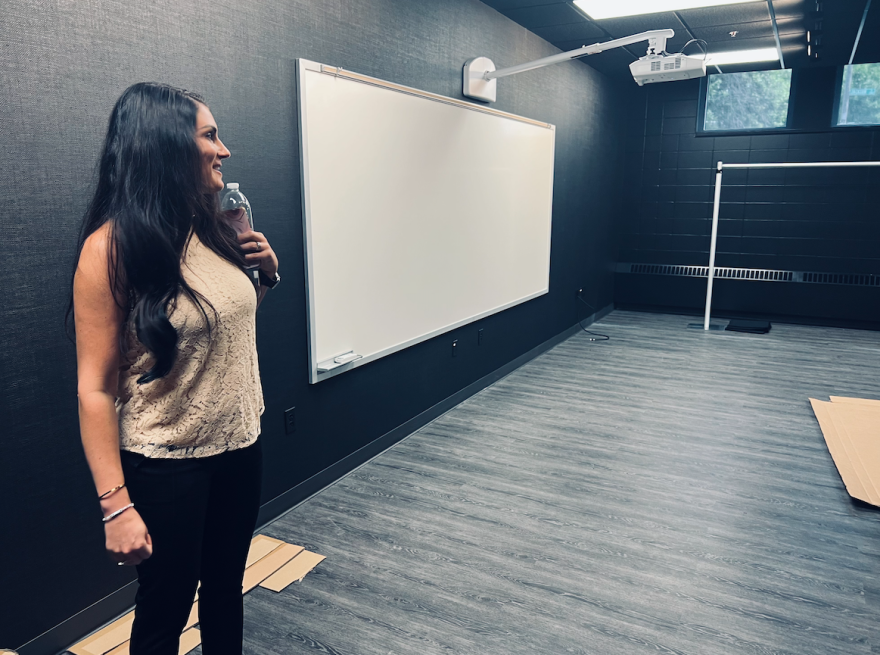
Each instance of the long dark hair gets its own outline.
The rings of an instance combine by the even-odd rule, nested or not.
[[[188,285],[181,275],[181,259],[191,231],[213,252],[244,270],[245,260],[238,246],[235,231],[220,215],[217,194],[205,191],[200,154],[195,139],[197,103],[207,104],[198,94],[163,84],[139,83],[131,86],[120,96],[112,111],[99,164],[97,188],[82,223],[76,257],[77,262],[87,238],[106,223],[110,222],[110,283],[117,301],[133,321],[138,339],[155,359],[155,365],[136,381],[143,384],[167,376],[176,360],[178,334],[168,318],[168,311],[181,292],[192,300],[203,314],[210,335],[211,324],[203,305],[212,305]],[[67,316],[69,322],[73,306],[71,301]]]

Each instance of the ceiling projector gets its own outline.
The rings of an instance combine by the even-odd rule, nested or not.
[[[706,76],[706,68],[705,57],[692,55],[659,53],[660,54],[649,54],[630,64],[630,69],[634,79],[640,87],[645,84],[681,80]]]
[[[487,102],[495,102],[497,79],[503,77],[570,60],[641,42],[648,41],[647,55],[629,65],[635,81],[641,86],[645,84],[702,77],[706,75],[706,65],[705,58],[678,53],[670,54],[665,51],[667,40],[675,36],[675,32],[671,29],[649,31],[605,42],[597,43],[522,64],[497,70],[490,58],[476,57],[468,60],[463,67],[462,92],[464,96]]]

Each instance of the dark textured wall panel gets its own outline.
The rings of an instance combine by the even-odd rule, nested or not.
[[[620,262],[684,265],[707,265],[714,194],[714,169],[717,162],[740,163],[880,160],[880,129],[834,130],[828,128],[834,73],[821,68],[801,72],[795,108],[803,125],[825,124],[823,131],[713,136],[695,134],[700,80],[646,86],[629,92],[625,164],[631,193],[627,195],[622,222],[624,229],[619,256]],[[724,170],[716,263],[720,266],[842,273],[880,274],[880,227],[875,219],[880,193],[880,169],[736,169]],[[847,290],[842,287],[725,281],[712,299],[715,311],[813,318],[823,322],[880,326],[880,310],[876,301],[878,289]],[[667,277],[621,274],[614,299],[619,305],[701,309],[705,301],[705,281],[680,281]]]
[[[619,97],[611,83],[580,61],[500,80],[497,108],[553,123],[558,127],[550,294],[315,386],[307,385],[307,347],[294,74],[294,58],[302,57],[458,98],[462,65],[470,56],[487,55],[502,67],[556,53],[556,49],[477,0],[329,0],[122,3],[105,0],[7,0],[0,15],[3,41],[0,96],[0,168],[5,194],[0,282],[0,394],[4,426],[0,476],[13,492],[0,511],[2,530],[0,585],[5,601],[0,617],[0,645],[19,646],[131,581],[134,572],[113,566],[104,555],[100,513],[79,440],[76,411],[75,354],[62,329],[77,228],[91,191],[100,144],[112,104],[125,87],[140,80],[163,81],[205,93],[233,156],[224,167],[225,179],[239,182],[253,204],[257,228],[265,232],[279,254],[284,281],[258,311],[258,341],[267,406],[262,426],[267,468],[262,498],[270,500],[575,323],[578,310],[573,290],[584,287],[586,300],[599,307],[611,303],[622,149]],[[283,409],[297,406],[297,433],[291,438],[283,434]],[[461,354],[452,360],[448,341],[459,337]],[[476,327],[484,328],[485,344],[476,349]]]

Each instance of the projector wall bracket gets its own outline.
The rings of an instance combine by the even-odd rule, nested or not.
[[[643,41],[649,41],[647,55],[659,55],[665,51],[667,39],[675,36],[672,29],[648,31],[602,43],[598,43],[512,67],[496,70],[494,63],[487,57],[478,57],[467,60],[463,68],[463,95],[486,102],[494,102],[496,98],[496,79],[502,77],[566,61]]]

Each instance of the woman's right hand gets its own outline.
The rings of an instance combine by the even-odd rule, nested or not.
[[[152,553],[152,541],[146,526],[136,509],[132,507],[105,524],[106,549],[112,560],[127,566],[134,566],[149,558]]]

